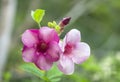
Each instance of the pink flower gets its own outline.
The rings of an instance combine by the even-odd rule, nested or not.
[[[80,33],[81,32],[76,29],[72,29],[71,31],[67,33],[67,34],[63,40],[62,44],[61,42],[60,45],[61,47],[63,52],[60,57],[60,60],[58,62],[58,67],[64,74],[68,74],[68,75],[73,73],[74,71],[74,63],[76,64],[80,64],[86,60],[90,55],[90,49],[89,45],[83,42],[80,42],[81,38]]]
[[[59,60],[61,50],[58,44],[59,40],[59,36],[58,35],[55,31],[56,30],[47,27],[43,27],[40,29],[30,29],[25,31],[22,36],[22,41],[24,45],[24,47],[22,51],[23,60],[26,62],[32,62],[39,68],[43,70],[49,70],[51,67],[54,61],[55,62]]]

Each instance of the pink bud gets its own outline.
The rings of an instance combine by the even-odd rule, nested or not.
[[[64,18],[60,21],[59,26],[61,27],[61,31],[63,31],[65,25],[66,27],[67,23],[68,25],[71,19],[71,17],[67,17],[65,18]]]

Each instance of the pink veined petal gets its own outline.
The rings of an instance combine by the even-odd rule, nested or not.
[[[28,47],[32,47],[34,44],[38,42],[38,37],[37,36],[39,32],[37,29],[29,29],[31,30],[26,30],[22,35],[22,41],[24,45]]]
[[[81,39],[80,31],[76,29],[71,29],[73,30],[69,31],[65,37],[66,37],[66,43],[68,44],[72,44],[73,45],[77,43],[75,42],[79,42]]]
[[[41,69],[42,70],[49,70],[52,66],[53,63],[47,60],[44,55],[41,54],[35,63],[37,67]]]
[[[39,31],[40,35],[39,33],[39,38],[43,40],[47,43],[51,41],[54,41],[59,42],[59,37],[56,31],[53,29],[46,27],[42,27]]]
[[[77,43],[75,48],[72,53],[73,54],[72,59],[74,62],[74,63],[79,64],[83,62],[87,59],[88,59],[88,58],[90,55],[90,49],[89,45],[83,42],[78,42],[80,43]]]
[[[53,41],[54,42],[49,43],[49,49],[47,51],[48,56],[47,54],[46,57],[49,61],[54,62],[59,60],[61,52],[62,52],[57,42]]]
[[[74,63],[73,62],[69,57],[62,55],[59,61],[58,62],[58,66],[59,70],[63,72],[65,74],[69,75],[73,73],[74,71]]]
[[[22,57],[25,62],[34,62],[35,58],[35,49],[34,48],[30,48],[24,47],[22,53]]]

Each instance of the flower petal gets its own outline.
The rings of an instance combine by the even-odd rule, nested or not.
[[[58,67],[60,71],[61,71],[65,74],[69,75],[73,73],[74,71],[74,63],[73,62],[69,57],[62,55],[58,63]]]
[[[90,55],[90,49],[89,45],[83,42],[78,42],[80,43],[77,43],[75,48],[72,53],[73,54],[72,59],[76,64],[80,64],[81,63],[87,59],[88,59],[88,58]]]
[[[71,29],[73,30],[69,31],[65,37],[66,39],[66,43],[68,44],[72,44],[73,45],[77,43],[75,42],[79,42],[81,38],[80,33],[80,31],[76,29]]]
[[[48,48],[47,53],[50,55],[46,55],[46,58],[50,61],[54,62],[59,60],[60,56],[60,55],[62,52],[57,42],[53,41],[54,42],[49,43],[49,50]]]
[[[64,52],[64,48],[65,46],[64,42],[60,40],[59,43],[59,47],[61,48],[62,52]]]
[[[31,30],[26,30],[22,35],[22,41],[24,45],[28,47],[32,47],[37,41],[38,43],[38,39],[37,36],[39,32],[37,29],[29,29]]]
[[[51,41],[54,41],[59,42],[59,37],[56,31],[53,29],[46,27],[42,27],[39,31],[40,35],[39,33],[39,38],[43,40],[47,43]]]
[[[35,61],[36,66],[42,70],[49,70],[52,66],[53,63],[47,60],[43,54],[41,54],[38,58],[36,62]],[[47,55],[47,54],[46,53],[46,55]]]
[[[33,48],[28,48],[24,46],[23,50],[22,51],[22,57],[25,62],[33,62],[35,59],[35,49]]]

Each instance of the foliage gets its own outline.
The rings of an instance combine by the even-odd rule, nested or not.
[[[37,76],[43,80],[43,81],[48,82],[56,82],[60,81],[61,78],[60,77],[62,74],[54,65],[51,70],[47,71],[44,71],[39,69],[35,66],[32,64],[24,64],[20,66],[21,70],[22,68],[23,70],[33,74]]]
[[[45,10],[39,9],[38,9],[34,11],[31,11],[31,15],[33,19],[33,20],[37,22],[40,28],[40,22],[41,22],[43,17],[45,13]]]

